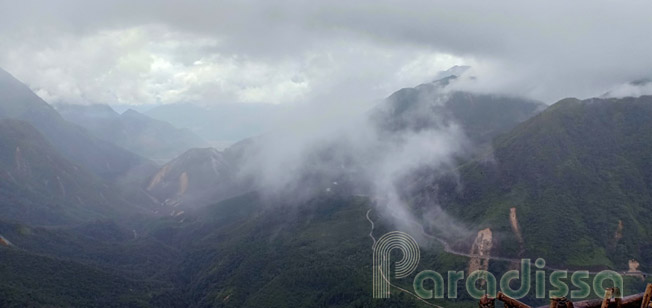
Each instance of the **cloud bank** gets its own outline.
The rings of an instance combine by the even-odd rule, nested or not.
[[[549,103],[567,96],[587,97],[599,95],[621,84],[648,77],[652,74],[652,43],[648,39],[652,26],[648,13],[652,7],[650,1],[555,1],[538,4],[519,1],[484,2],[470,1],[357,1],[353,3],[337,1],[282,1],[273,3],[257,0],[235,1],[128,1],[92,2],[77,0],[56,1],[4,1],[0,1],[0,65],[26,82],[47,100],[80,103],[147,104],[191,101],[207,103],[232,102],[301,103],[308,101],[327,102],[347,97],[356,101],[382,98],[399,88],[429,81],[437,72],[454,65],[471,65],[478,80],[472,87],[480,91],[504,92],[539,99]]]

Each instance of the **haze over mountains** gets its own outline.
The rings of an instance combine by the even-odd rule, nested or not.
[[[204,139],[188,131],[190,123],[175,126],[132,110],[119,114],[106,106],[58,106],[55,110],[7,72],[0,71],[0,210],[0,234],[14,246],[0,245],[0,287],[0,306],[277,307],[329,306],[334,307],[421,307],[418,301],[397,291],[389,301],[371,299],[371,233],[377,237],[390,230],[403,230],[416,236],[423,249],[424,268],[466,269],[470,259],[446,251],[445,244],[416,232],[419,228],[461,250],[468,251],[478,231],[488,228],[494,233],[494,256],[544,258],[552,265],[626,270],[626,260],[637,259],[643,271],[650,269],[650,246],[649,205],[652,200],[652,137],[652,98],[566,99],[549,106],[534,100],[499,94],[466,92],[450,86],[464,76],[451,75],[411,88],[400,89],[369,110],[339,123],[313,123],[293,132],[274,127],[222,150],[203,146]],[[514,208],[523,234],[514,234],[509,209]],[[511,264],[491,260],[491,270],[506,270]],[[465,308],[473,300],[463,295],[453,303]],[[643,282],[636,280],[627,286],[636,290]],[[159,157],[176,156],[159,164]],[[367,217],[375,223],[373,231]]]
[[[134,168],[146,168],[152,165],[149,161],[90,134],[82,128],[64,120],[54,109],[31,91],[28,87],[17,80],[4,70],[0,69],[0,95],[3,99],[0,109],[0,118],[10,118],[26,121],[38,129],[45,137],[60,153],[103,178],[113,180],[125,175]]]
[[[166,122],[151,118],[132,109],[127,110],[120,114],[114,111],[110,106],[104,105],[56,105],[56,110],[67,120],[84,128],[95,136],[142,156],[161,163],[168,161],[190,148],[206,146],[208,144],[203,139],[186,129],[179,129]]]
[[[145,114],[154,118],[168,122],[177,127],[188,129],[208,142],[211,146],[223,149],[243,139],[257,136],[273,128],[280,120],[287,107],[269,104],[250,104],[226,103],[212,104],[178,103],[158,106],[147,110]]]
[[[87,221],[92,218],[111,217],[121,212],[135,211],[136,206],[116,197],[117,193],[95,176],[87,172],[82,168],[63,158],[37,130],[27,122],[8,119],[0,121],[0,134],[2,163],[0,168],[2,173],[2,207],[3,219],[16,220],[41,225],[61,224]]]

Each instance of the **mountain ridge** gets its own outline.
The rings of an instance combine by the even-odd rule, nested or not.
[[[187,129],[179,129],[164,121],[154,119],[133,109],[128,109],[121,113],[117,113],[109,105],[68,105],[60,104],[55,106],[56,110],[67,120],[83,127],[99,138],[117,145],[130,151],[158,162],[165,162],[181,154],[188,149],[207,145],[205,141]]]
[[[617,99],[563,99],[511,131],[494,139],[493,160],[471,162],[460,170],[461,187],[451,179],[438,184],[442,193],[440,200],[447,210],[459,217],[496,228],[512,240],[503,251],[518,251],[508,221],[509,208],[514,207],[518,210],[527,255],[545,256],[550,263],[589,266],[601,264],[616,268],[627,268],[628,259],[644,260],[646,264],[650,262],[647,252],[652,248],[642,243],[649,242],[651,232],[644,222],[651,217],[647,208],[652,201],[652,164],[645,158],[652,157],[652,96]],[[621,238],[614,238],[619,225],[624,226]]]
[[[153,166],[152,162],[112,144],[98,139],[80,127],[65,120],[48,104],[35,94],[24,84],[5,71],[0,68],[0,119],[11,118],[25,121],[36,127],[54,147],[59,152],[68,159],[75,162],[104,179],[114,181],[128,174],[132,169],[141,168],[149,168]]]

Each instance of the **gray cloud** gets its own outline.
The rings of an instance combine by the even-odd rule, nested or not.
[[[455,64],[472,65],[477,79],[471,88],[481,91],[507,92],[552,102],[566,96],[595,96],[628,81],[649,77],[652,71],[651,43],[647,38],[652,29],[648,13],[652,7],[649,1],[589,1],[530,3],[519,1],[486,2],[468,1],[354,1],[198,1],[32,1],[2,1],[0,5],[0,64],[35,88],[46,98],[84,102],[163,103],[186,100],[223,101],[263,101],[275,103],[313,101],[330,101],[346,97],[363,100],[385,96],[397,88],[427,81],[438,71]]]

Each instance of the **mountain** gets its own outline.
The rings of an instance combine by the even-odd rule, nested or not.
[[[189,206],[205,205],[235,194],[235,173],[234,166],[224,153],[212,148],[195,148],[187,151],[163,166],[148,179],[145,190],[162,204],[182,210]]]
[[[383,101],[366,115],[370,120],[367,124],[383,138],[401,137],[404,132],[411,133],[424,129],[436,129],[448,122],[457,122],[476,145],[487,145],[494,136],[507,131],[544,108],[542,103],[522,98],[499,95],[479,94],[450,90],[446,87],[457,80],[457,76],[449,75],[433,82],[399,90]],[[292,145],[291,137],[271,128],[266,134],[231,145],[223,152],[212,150],[195,150],[187,152],[153,173],[145,187],[148,193],[165,205],[177,205],[194,206],[217,201],[234,195],[233,190],[240,192],[258,189],[257,184],[263,185],[256,162],[266,161],[267,147],[272,146],[300,147],[304,145]],[[295,171],[287,171],[292,178],[289,183],[278,182],[285,186],[283,194],[300,198],[324,189],[332,189],[333,183],[338,183],[339,187],[368,194],[369,182],[365,169],[369,162],[359,160],[362,155],[354,150],[343,138],[332,138],[320,142],[315,148],[305,149],[303,165]],[[195,117],[208,117],[214,114],[194,105],[169,105],[166,110],[179,110],[174,114],[196,113]],[[296,187],[292,192],[285,188],[291,186]],[[219,161],[219,168],[210,167]],[[380,148],[386,145],[368,145]],[[222,125],[221,121],[215,121],[216,125]],[[370,147],[363,150],[373,152]]]
[[[437,198],[448,212],[482,228],[489,227],[506,238],[501,243],[500,253],[504,255],[542,257],[550,264],[577,267],[608,267],[626,271],[630,259],[638,260],[645,271],[652,260],[652,229],[649,224],[652,214],[649,209],[652,200],[652,96],[616,99],[564,99],[495,140],[493,158],[468,162],[461,167],[457,176],[433,183],[439,194]],[[509,218],[511,208],[520,225],[519,235]]]
[[[421,248],[421,261],[417,270],[466,270],[471,262],[467,256],[475,232],[493,235],[492,256],[545,258],[549,266],[625,269],[628,259],[637,259],[646,271],[652,254],[649,206],[652,196],[652,97],[615,99],[563,100],[542,111],[542,103],[521,98],[447,90],[457,77],[450,76],[432,83],[400,90],[368,113],[382,137],[438,128],[455,121],[478,150],[457,158],[454,171],[433,173],[430,169],[415,170],[408,190],[402,191],[407,210],[425,224],[423,229],[396,218],[382,198],[357,191],[353,168],[340,168],[343,142],[322,143],[310,154],[298,187],[289,188],[272,197],[241,181],[241,170],[252,152],[261,150],[258,138],[248,139],[221,151],[211,148],[192,148],[150,174],[141,189],[173,214],[160,217],[143,216],[135,227],[126,228],[119,217],[114,221],[105,219],[55,228],[32,227],[27,224],[0,222],[0,257],[9,261],[1,264],[0,305],[211,307],[425,307],[417,299],[392,287],[391,300],[372,299],[372,244],[387,231],[400,230],[416,236]],[[44,177],[27,177],[19,182],[34,189],[34,196],[57,196],[57,186],[40,180],[59,176],[67,186],[94,184],[79,166],[79,173],[52,147],[34,130],[23,122],[9,121],[2,142],[2,174],[29,174],[22,170],[36,170]],[[477,303],[463,292],[457,300],[431,302],[448,307],[468,307]],[[491,260],[487,268],[499,274],[510,268],[511,260]],[[18,193],[7,175],[1,184],[7,196]],[[436,238],[442,230],[460,241],[445,245]],[[412,289],[412,279],[393,280],[401,288]],[[58,268],[65,272],[49,279],[38,279]],[[310,192],[303,198],[296,198],[296,189]],[[41,290],[45,296],[34,296],[32,290]],[[97,191],[97,187],[83,187],[82,191]],[[67,183],[78,178],[82,183]]]
[[[297,192],[285,192],[272,198],[257,192],[247,193],[204,208],[199,208],[176,217],[166,218],[150,230],[152,236],[181,246],[188,260],[177,270],[185,283],[178,291],[188,298],[189,306],[236,307],[283,307],[316,306],[324,307],[397,306],[405,307],[418,306],[414,299],[403,297],[397,292],[392,300],[378,302],[371,299],[370,281],[371,239],[368,232],[372,226],[366,218],[367,211],[373,209],[376,230],[371,232],[377,236],[385,231],[402,227],[393,224],[393,218],[377,212],[372,200],[363,196],[356,196],[346,186],[352,181],[325,181],[331,186],[329,190],[311,191],[309,198],[296,198]],[[413,89],[404,89],[394,94],[370,113],[379,129],[389,134],[403,130],[416,130],[441,125],[428,120],[437,118],[460,122],[466,132],[478,145],[491,142],[491,138],[506,132],[542,109],[542,104],[532,100],[493,95],[483,95],[464,92],[442,93],[438,85],[435,93],[432,86],[424,85]],[[329,176],[339,163],[333,153],[340,144],[322,146],[306,166],[311,177],[303,177],[299,189],[308,190],[316,182],[313,177]],[[422,252],[429,268],[466,268],[468,259],[446,254],[436,240],[423,245],[434,249]],[[152,183],[169,188],[167,196],[173,196],[186,181],[182,175],[187,166],[171,172],[183,163],[197,164],[186,157],[162,169],[159,175],[153,177]],[[230,148],[221,156],[232,170],[237,170],[241,162],[231,159],[251,156],[243,153],[258,150],[256,138]],[[460,308],[469,304],[468,298],[461,298]]]
[[[146,112],[147,116],[170,123],[176,127],[188,129],[200,136],[212,146],[222,149],[240,140],[259,135],[271,129],[285,111],[283,107],[270,104],[247,104],[225,103],[209,105],[204,105],[189,103],[178,103],[158,106]]]
[[[393,93],[372,111],[372,117],[379,127],[388,133],[404,130],[419,130],[437,128],[451,121],[455,121],[461,125],[466,135],[477,145],[490,142],[494,137],[511,129],[519,123],[528,119],[545,108],[547,106],[539,101],[506,95],[476,93],[449,89],[448,86],[459,78],[457,75],[449,75],[440,79],[411,88],[405,88]]]
[[[105,217],[115,217],[133,214],[139,211],[138,207],[121,199],[115,189],[106,184],[100,179],[62,157],[36,129],[26,122],[6,119],[0,121],[0,210],[2,218],[41,225],[67,224]]]
[[[148,299],[147,290],[142,282],[128,279],[93,267],[66,260],[34,254],[30,254],[20,250],[0,248],[0,274],[3,278],[0,288],[0,306],[5,307],[138,307],[147,306]],[[33,291],[38,288],[38,292]]]
[[[134,170],[151,168],[153,164],[149,161],[139,156],[91,135],[84,129],[65,120],[49,105],[35,94],[25,85],[0,68],[0,119],[9,118],[23,120],[31,124],[51,143],[53,147],[67,159],[85,168],[91,172],[105,179],[114,180],[127,175]]]
[[[84,128],[95,136],[142,156],[160,162],[165,162],[177,156],[191,148],[203,146],[207,143],[189,130],[176,128],[167,122],[157,120],[131,109],[127,110],[121,114],[117,113],[109,105],[56,105],[56,109],[63,118]]]
[[[5,279],[0,284],[0,302],[3,306],[40,305],[173,307],[354,307],[374,305],[378,307],[417,307],[415,300],[396,293],[394,299],[376,304],[371,297],[371,240],[365,214],[370,205],[365,198],[340,196],[333,194],[322,195],[302,204],[271,203],[255,193],[248,193],[189,213],[159,218],[144,224],[134,234],[109,221],[99,221],[79,226],[62,228],[42,228],[0,221],[0,233],[13,243],[12,247],[0,247],[0,272]],[[40,290],[39,295],[29,295],[34,288]],[[42,276],[58,269],[57,275]],[[378,228],[386,225],[378,220]],[[424,257],[440,256],[427,253]]]
[[[608,267],[619,271],[627,269],[627,261],[632,258],[650,265],[650,204],[652,200],[652,97],[618,99],[563,100],[509,130],[497,133],[492,142],[493,151],[460,164],[455,175],[445,175],[409,196],[407,202],[417,218],[439,204],[452,223],[461,218],[460,228],[470,226],[471,232],[494,233],[492,255],[517,259],[521,257],[544,258],[548,265],[574,269],[595,269]],[[372,240],[368,233],[377,236],[391,230],[403,230],[418,237],[420,230],[403,226],[382,209],[382,204],[361,196],[352,196],[347,192],[329,191],[297,203],[289,200],[270,200],[257,193],[245,194],[196,211],[196,220],[167,218],[151,230],[152,236],[180,244],[188,255],[188,260],[179,271],[187,285],[178,291],[187,295],[192,306],[243,307],[334,306],[338,307],[383,306],[418,306],[414,299],[396,290],[389,301],[375,301],[370,298],[370,265]],[[466,269],[469,263],[469,258],[446,253],[437,239],[419,238],[424,269]],[[502,273],[511,268],[510,260],[492,260],[488,263],[492,272]],[[473,242],[460,233],[455,235],[462,243],[452,243],[447,249],[462,249],[464,255]],[[467,307],[476,303],[463,296],[455,303],[445,302],[446,306]],[[640,290],[644,283],[639,278],[626,281],[626,287]],[[425,231],[436,236],[438,229],[426,224]],[[365,217],[369,213],[374,226]]]
[[[370,227],[364,216],[369,204],[362,198],[345,197],[334,195],[324,195],[300,204],[288,204],[269,202],[257,193],[249,193],[208,207],[195,213],[197,222],[181,224],[171,219],[151,230],[152,237],[166,239],[183,247],[187,260],[176,270],[186,283],[175,290],[188,299],[188,305],[194,307],[361,307],[375,304],[379,307],[390,307],[399,303],[404,307],[415,307],[415,303],[407,299],[376,303],[371,298],[371,239],[368,235]]]
[[[371,299],[371,282],[372,239],[368,236],[372,227],[366,219],[366,213],[373,206],[367,198],[327,193],[300,203],[279,202],[267,200],[260,194],[252,192],[176,216],[163,217],[147,226],[144,239],[163,243],[178,250],[178,263],[172,262],[166,274],[160,274],[156,277],[167,277],[174,287],[160,297],[178,299],[183,307],[394,307],[418,307],[416,300],[396,292],[393,299],[381,302]],[[432,268],[463,267],[465,259],[447,256],[439,248],[423,252],[423,257]],[[372,231],[377,236],[394,227],[388,223],[388,218],[373,211],[372,216],[380,230]],[[158,307],[172,306],[166,301]],[[468,304],[468,296],[459,299]]]
[[[112,221],[100,220],[70,227],[34,227],[18,223],[10,223],[0,220],[0,233],[10,240],[13,245],[9,247],[0,245],[0,275],[4,278],[0,284],[0,306],[5,307],[29,306],[34,307],[58,307],[63,306],[86,307],[180,307],[176,299],[164,295],[171,287],[172,278],[164,274],[171,268],[181,259],[177,251],[166,244],[151,238],[136,237],[136,231],[127,230]]]
[[[459,123],[465,134],[479,147],[490,143],[491,138],[510,129],[540,111],[544,105],[539,102],[523,98],[456,91],[449,91],[447,86],[458,79],[454,74],[414,88],[400,89],[364,115],[369,117],[368,125],[382,137],[388,139],[425,129],[437,129],[449,122]],[[234,191],[241,192],[259,189],[261,176],[255,162],[266,161],[267,147],[283,144],[287,147],[302,146],[286,142],[286,135],[273,130],[266,134],[234,144],[222,152],[212,149],[192,150],[171,161],[150,176],[150,180],[144,186],[148,193],[165,205],[195,206],[218,201],[226,197],[234,196]],[[333,183],[337,183],[338,188],[368,194],[370,184],[364,169],[369,162],[360,160],[361,154],[340,138],[325,139],[314,147],[304,150],[302,165],[295,171],[288,171],[289,175],[294,177],[281,194],[294,198],[302,198],[325,189],[333,189]],[[371,147],[376,146],[380,149],[388,145],[372,144],[363,150],[374,151]],[[214,169],[215,162],[219,162],[219,167]]]
[[[400,125],[401,118],[413,117],[419,112],[424,112],[421,116],[426,117],[435,113],[445,112],[465,124],[469,134],[479,141],[488,141],[497,134],[511,129],[514,125],[528,118],[547,106],[537,101],[505,95],[489,94],[476,94],[469,92],[448,90],[447,86],[458,78],[468,67],[455,67],[439,75],[437,80],[414,87],[401,89],[388,97],[371,113],[378,113],[376,117],[385,118],[377,120],[391,122],[383,125]],[[175,126],[189,129],[214,145],[223,148],[245,138],[254,137],[270,131],[287,110],[280,106],[265,104],[218,104],[207,106],[189,103],[158,106],[144,113],[150,117],[171,123]]]

